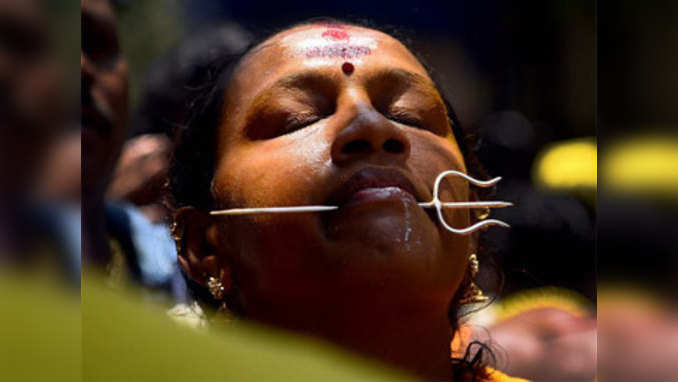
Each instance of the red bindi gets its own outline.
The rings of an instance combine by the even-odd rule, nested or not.
[[[349,62],[344,62],[341,67],[342,71],[347,75],[350,75],[354,70],[354,65]]]

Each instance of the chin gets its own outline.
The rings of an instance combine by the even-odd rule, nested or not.
[[[372,226],[369,230],[358,224],[339,241],[334,242],[328,256],[336,267],[334,276],[341,280],[342,288],[357,291],[361,290],[368,294],[372,291],[378,294],[384,291],[406,293],[438,290],[441,283],[446,283],[456,266],[454,254],[445,252],[436,231],[429,229],[423,230],[415,225],[394,227],[390,224],[380,223],[384,225]],[[384,234],[387,229],[389,236]]]
[[[415,254],[423,249],[439,246],[439,237],[437,227],[423,210],[417,206],[412,206],[404,205],[377,206],[381,208],[368,208],[339,211],[331,216],[326,228],[329,239],[336,242],[342,242],[361,247],[369,254],[392,256]]]

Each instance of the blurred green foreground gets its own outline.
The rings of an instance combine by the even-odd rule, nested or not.
[[[4,381],[48,380],[52,381],[279,381],[283,380],[304,381],[388,381],[407,380],[404,376],[319,343],[242,323],[234,323],[222,328],[198,331],[180,325],[170,320],[163,310],[150,306],[136,294],[110,290],[97,280],[89,278],[83,284],[81,300],[74,290],[70,295],[53,284],[15,275],[0,275],[0,298],[3,302],[0,324],[0,372]]]

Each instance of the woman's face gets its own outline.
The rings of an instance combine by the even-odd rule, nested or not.
[[[229,264],[237,278],[241,303],[248,315],[262,317],[277,309],[299,312],[377,305],[424,306],[444,312],[464,276],[470,245],[468,236],[453,235],[444,230],[433,215],[416,204],[431,200],[434,180],[441,171],[451,169],[465,171],[464,159],[454,138],[442,100],[423,66],[401,43],[386,34],[365,28],[332,24],[316,24],[290,29],[266,41],[241,62],[226,93],[222,123],[218,129],[216,167],[212,190],[216,208],[316,205],[338,205],[337,211],[287,214],[259,214],[213,218],[217,234],[211,239],[222,264]],[[465,201],[469,199],[468,183],[453,179],[442,183],[441,201]],[[469,225],[468,210],[447,211],[446,220],[456,228]]]

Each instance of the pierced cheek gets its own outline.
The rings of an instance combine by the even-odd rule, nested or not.
[[[462,228],[468,226],[470,222],[469,210],[465,209],[449,209],[443,211],[443,215],[447,223],[453,227],[458,228]],[[454,189],[454,191],[450,191],[448,185],[447,189],[441,190],[439,199],[443,202],[457,202],[468,201],[468,193],[461,190]]]

